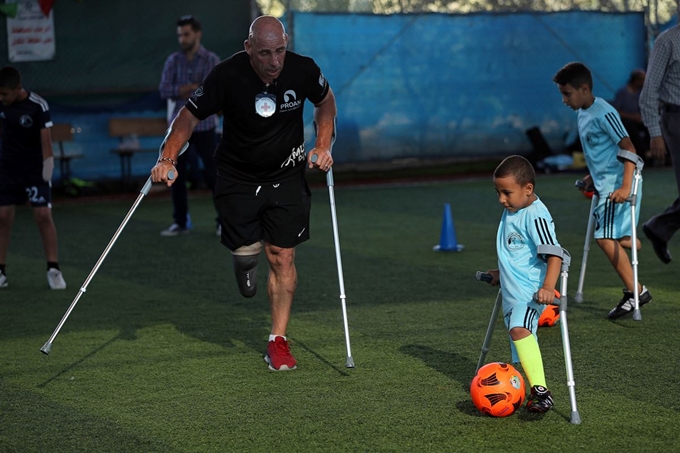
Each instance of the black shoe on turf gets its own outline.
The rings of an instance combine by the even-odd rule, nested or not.
[[[624,288],[623,293],[623,297],[619,304],[609,312],[608,317],[610,319],[617,319],[633,311],[635,307],[634,296],[632,292]],[[652,300],[652,295],[643,284],[642,291],[638,296],[640,308]]]
[[[550,410],[554,404],[551,393],[545,386],[533,386],[531,389],[531,393],[527,400],[527,409],[529,412],[540,413],[544,413]]]
[[[667,264],[671,262],[672,258],[670,253],[667,247],[667,242],[662,239],[655,234],[647,225],[648,224],[643,224],[642,228],[644,233],[651,243],[654,251],[657,256],[663,263]]]

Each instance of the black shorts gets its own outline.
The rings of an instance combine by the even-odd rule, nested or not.
[[[309,239],[309,224],[311,205],[311,195],[305,178],[301,174],[300,179],[283,183],[258,186],[248,185],[228,180],[221,177],[217,178],[215,192],[215,205],[222,227],[221,243],[233,251],[242,246],[252,244],[261,240],[278,247],[291,248]]]
[[[51,207],[51,184],[42,179],[42,169],[34,168],[27,168],[20,166],[14,166],[3,163],[0,167],[0,206],[23,205],[28,201],[32,207]]]

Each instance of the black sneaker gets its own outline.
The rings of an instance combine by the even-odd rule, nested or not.
[[[531,393],[527,400],[527,409],[529,412],[544,413],[551,409],[554,404],[551,393],[545,386],[533,386],[531,389]]]
[[[630,291],[624,288],[623,293],[623,298],[616,307],[609,312],[608,317],[610,319],[617,319],[633,311],[635,307],[634,294]],[[639,306],[641,307],[652,300],[652,295],[643,284],[642,291],[639,295]]]

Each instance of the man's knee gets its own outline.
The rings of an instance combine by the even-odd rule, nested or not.
[[[249,298],[254,296],[257,291],[257,282],[256,280],[259,255],[262,249],[261,243],[259,241],[253,244],[240,247],[233,251],[232,250],[234,270],[240,293],[245,297]]]

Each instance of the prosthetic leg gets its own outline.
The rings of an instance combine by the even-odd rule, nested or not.
[[[257,291],[257,282],[256,278],[259,255],[262,249],[262,245],[259,241],[253,244],[240,247],[232,252],[233,258],[233,265],[237,283],[240,293],[247,298],[253,297]]]
[[[621,149],[616,157],[621,161],[629,161],[635,164],[632,187],[630,196],[626,201],[630,203],[631,215],[631,262],[633,271],[634,283],[634,306],[633,319],[637,321],[642,320],[639,304],[638,279],[638,262],[637,239],[637,220],[636,211],[638,191],[642,177],[641,173],[644,166],[644,162],[642,158],[636,154],[626,150]]]
[[[575,382],[574,378],[568,329],[567,314],[567,293],[568,273],[571,257],[567,251],[560,247],[548,245],[542,245],[537,248],[538,255],[552,255],[559,256],[562,260],[560,279],[560,295],[559,303],[560,309],[560,328],[562,339],[568,388],[570,397],[571,411],[571,424],[580,424],[581,422],[577,407],[575,391]],[[502,298],[500,290],[499,290],[484,341],[478,363],[476,372],[483,365],[488,350],[498,314],[502,305]],[[476,276],[477,280],[491,282],[491,275],[481,272],[477,272]]]

